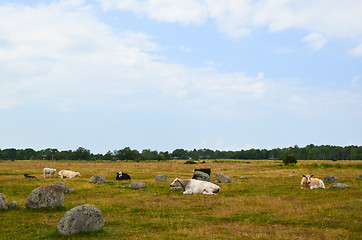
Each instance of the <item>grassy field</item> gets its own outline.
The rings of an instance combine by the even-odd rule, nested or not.
[[[226,161],[212,161],[202,164],[187,165],[182,161],[158,162],[107,162],[33,161],[0,161],[0,193],[4,194],[9,204],[15,200],[19,206],[19,210],[0,211],[0,239],[68,239],[57,232],[56,227],[65,212],[76,206],[89,203],[95,205],[102,211],[105,222],[103,230],[99,232],[74,235],[69,239],[252,239],[362,239],[362,180],[357,179],[358,174],[362,174],[362,163],[357,161],[298,161],[297,166],[287,167],[282,166],[280,161]],[[207,196],[201,195],[183,195],[181,191],[171,191],[169,184],[177,177],[183,179],[192,178],[192,169],[210,167],[212,171],[211,181],[215,181],[215,173],[219,172],[228,175],[235,183],[220,183],[221,191],[218,195]],[[62,181],[76,191],[65,195],[65,204],[64,208],[34,210],[26,208],[25,202],[31,191],[38,187],[50,184],[57,181]],[[326,183],[326,189],[304,190],[300,189],[301,174],[312,174],[319,178],[332,175],[337,176],[340,182],[350,185],[349,189],[340,189],[330,188],[331,184]],[[57,172],[62,169],[78,171],[83,175],[76,179],[44,179],[41,172],[44,167],[56,168]],[[114,181],[117,171],[129,172],[133,181],[146,182],[146,189],[135,190],[122,187],[130,185],[130,181]],[[98,185],[87,183],[92,175],[103,175],[109,183]],[[165,173],[169,181],[162,183],[154,182],[154,176]],[[39,179],[24,179],[23,173],[37,176]],[[240,179],[240,176],[248,176],[248,179]]]

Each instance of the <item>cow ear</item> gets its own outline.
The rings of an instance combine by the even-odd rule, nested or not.
[[[305,177],[307,176],[303,175],[301,176]]]
[[[310,175],[310,177],[313,177],[315,175]]]

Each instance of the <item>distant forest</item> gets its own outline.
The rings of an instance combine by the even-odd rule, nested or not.
[[[191,150],[177,149],[172,152],[164,151],[166,152],[145,149],[140,152],[136,150],[126,147],[119,150],[109,151],[105,154],[93,154],[87,149],[80,147],[75,150],[59,151],[55,149],[48,148],[43,150],[36,151],[30,148],[24,149],[16,149],[12,148],[0,150],[0,160],[37,160],[41,159],[46,160],[132,160],[136,161],[153,160],[190,159],[196,160],[209,159],[246,159],[250,160],[263,159],[276,159],[280,160],[287,156],[294,156],[299,160],[362,160],[362,146],[345,146],[345,147],[325,145],[318,146],[311,144],[304,147],[297,146],[285,148],[276,148],[271,150],[263,149],[255,149],[235,151],[224,151],[205,149]]]

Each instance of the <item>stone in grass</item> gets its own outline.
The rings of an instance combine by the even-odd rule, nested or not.
[[[248,179],[248,176],[241,176],[240,179]]]
[[[3,193],[0,193],[0,210],[7,210],[9,206],[7,202]]]
[[[12,201],[10,205],[10,209],[15,210],[19,209],[18,208],[18,206],[16,202],[14,201]]]
[[[157,182],[163,182],[167,181],[167,175],[162,174],[164,175],[159,175],[155,176],[154,180]]]
[[[335,183],[339,182],[338,178],[335,176],[328,176],[323,178],[323,182],[328,182]]]
[[[210,181],[210,177],[207,173],[199,171],[195,171],[192,178],[193,179],[205,181],[209,181],[208,182]]]
[[[221,173],[216,173],[215,178],[216,176],[217,181],[220,183],[230,183],[234,182],[226,175]]]
[[[147,187],[146,186],[146,184],[142,182],[132,182],[129,186],[129,188],[135,189],[139,189]]]
[[[67,185],[68,184],[66,184],[63,182],[55,182],[52,184],[57,185],[63,188],[63,192],[65,193],[69,193],[69,189]]]
[[[333,183],[331,187],[334,188],[349,188],[349,185],[341,183]]]
[[[89,183],[102,184],[107,182],[104,176],[101,176],[96,175],[92,176],[89,180]]]
[[[26,203],[27,207],[32,208],[50,208],[63,207],[64,205],[64,192],[63,188],[57,185],[48,185],[50,186],[45,186],[37,188],[38,189],[33,190],[27,199]]]
[[[73,208],[64,214],[59,223],[57,227],[58,232],[62,234],[67,236],[81,232],[89,232],[98,231],[102,229],[104,225],[104,221],[101,210],[94,205],[87,204],[79,206]]]

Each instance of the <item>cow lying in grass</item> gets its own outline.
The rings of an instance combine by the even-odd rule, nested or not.
[[[76,172],[68,170],[61,170],[60,172],[59,170],[59,174],[58,172],[60,178],[70,178],[68,179],[74,178],[78,176],[81,176],[79,172]]]
[[[126,173],[120,172],[118,174],[117,172],[116,180],[131,180],[130,176]]]
[[[26,172],[24,175],[25,178],[31,178],[36,179],[38,177],[28,175]]]
[[[194,169],[193,172],[195,173],[197,171],[203,172],[209,175],[210,177],[211,175],[211,169],[209,168],[203,168],[201,169]]]
[[[177,178],[169,185],[172,187],[176,187],[180,185],[181,185],[184,190],[183,194],[216,194],[220,192],[220,187],[216,184],[204,181],[192,179],[182,180]]]
[[[324,182],[320,179],[316,178],[311,178],[314,176],[312,175],[304,175],[302,176],[301,185],[301,189],[310,189],[321,188],[325,188]]]
[[[55,179],[55,175],[54,175],[56,171],[56,169],[50,168],[44,168],[43,170],[44,176],[44,180],[46,178],[46,174],[49,174],[51,179],[52,175]]]

